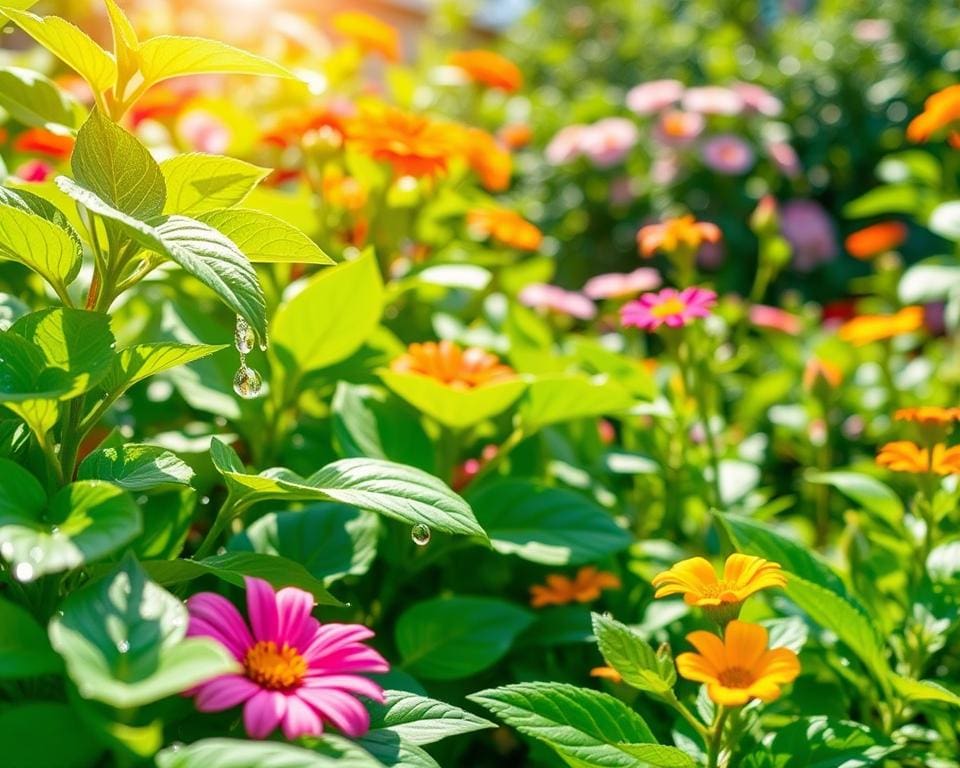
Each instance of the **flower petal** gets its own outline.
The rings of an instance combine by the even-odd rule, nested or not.
[[[316,709],[319,714],[348,736],[352,738],[357,738],[365,733],[369,729],[370,717],[368,711],[357,699],[346,693],[333,689],[314,689],[305,687],[298,690],[298,696]]]
[[[199,686],[196,693],[195,706],[200,712],[215,712],[231,708],[249,699],[262,689],[243,675],[223,675]]]
[[[279,620],[276,595],[270,584],[264,580],[252,577],[245,577],[247,596],[248,612],[254,638],[258,641],[278,641]]]
[[[725,632],[724,641],[728,666],[752,670],[763,655],[767,648],[768,634],[766,629],[760,625],[737,620],[733,620],[727,624]]]
[[[245,702],[243,718],[245,729],[250,737],[256,739],[264,739],[274,730],[286,712],[286,695],[277,691],[261,690]]]
[[[303,682],[302,687],[312,689],[338,689],[350,693],[364,696],[378,702],[384,702],[384,695],[382,687],[371,679],[357,675],[331,675],[325,674],[312,676],[308,675]]]
[[[187,635],[192,637],[199,636],[210,637],[224,645],[238,660],[242,660],[253,642],[250,632],[239,611],[225,598],[217,594],[207,592],[196,594],[187,600],[187,605],[190,616]]]
[[[314,600],[312,595],[304,590],[293,587],[286,587],[277,592],[275,600],[278,612],[278,643],[289,643],[292,647],[300,649],[302,640],[310,640],[304,637],[306,629],[310,629],[308,619],[314,606]]]
[[[323,726],[321,718],[315,709],[303,700],[296,694],[286,697],[286,712],[282,720],[282,728],[285,738],[292,740],[304,736],[320,736],[323,732]]]

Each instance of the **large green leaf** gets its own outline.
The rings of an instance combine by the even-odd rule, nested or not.
[[[901,748],[881,734],[860,723],[816,716],[798,719],[778,729],[770,747],[775,756],[777,768],[863,768],[880,763]]]
[[[627,684],[640,690],[659,695],[666,693],[672,689],[676,681],[676,672],[673,660],[668,651],[662,655],[657,653],[646,640],[629,627],[608,617],[592,613],[593,627],[601,653],[609,666],[616,670]]]
[[[358,349],[376,328],[382,311],[383,287],[378,265],[372,253],[366,253],[357,259],[323,271],[311,278],[303,290],[278,308],[272,322],[270,336],[272,353],[284,368],[294,374],[325,367],[344,359]]]
[[[8,205],[0,205],[0,259],[19,262],[36,272],[53,286],[59,296],[66,296],[66,289],[78,275],[82,262],[82,250],[79,242],[64,229],[36,214]]]
[[[267,59],[215,40],[194,37],[174,36],[157,36],[142,43],[138,52],[141,73],[145,82],[151,84],[175,77],[204,74],[242,74],[294,78],[290,72],[281,66]]]
[[[675,747],[665,746],[654,744],[625,744],[618,744],[617,748],[631,756],[640,760],[642,765],[658,768],[697,768],[697,763],[683,751]]]
[[[232,551],[251,551],[269,555],[279,555],[302,565],[311,575],[327,584],[349,575],[360,575],[367,572],[376,555],[379,524],[375,514],[344,505],[320,503],[294,512],[270,513],[259,518],[244,531],[232,538],[227,548]]]
[[[331,743],[331,737],[326,737],[316,751],[278,742],[258,742],[245,740],[221,738],[208,738],[183,746],[178,745],[164,749],[156,757],[157,768],[381,768],[381,763],[354,747],[338,742]]]
[[[240,667],[227,649],[208,638],[185,638],[188,620],[187,610],[182,602],[148,579],[134,558],[129,555],[111,575],[74,593],[63,603],[62,612],[52,619],[49,630],[52,645],[64,658],[69,673],[81,696],[98,700],[118,708],[137,707],[184,691],[214,677],[238,671]]]
[[[108,447],[91,452],[79,466],[77,476],[80,481],[86,479],[108,481],[130,491],[148,491],[178,485],[189,486],[194,475],[193,470],[173,453],[157,446],[136,444],[126,444],[118,447]]]
[[[486,531],[494,548],[504,554],[514,554],[526,560],[547,565],[575,565],[595,561],[628,547],[633,537],[616,524],[608,512],[585,496],[572,491],[548,486],[533,480],[510,479],[484,485],[468,498],[480,524]]]
[[[451,704],[404,691],[386,690],[384,703],[371,705],[371,730],[382,729],[393,731],[401,738],[415,745],[426,745],[453,736],[493,727],[495,724]]]
[[[4,599],[0,599],[0,679],[11,679],[32,677],[56,673],[61,669],[60,659],[53,652],[44,631],[25,609]]]
[[[196,217],[226,235],[254,263],[298,263],[330,265],[335,263],[315,242],[300,230],[278,217],[256,210],[235,208],[211,210]]]
[[[528,433],[552,424],[582,418],[588,418],[625,411],[633,405],[634,400],[627,390],[601,376],[591,378],[575,375],[552,375],[539,378],[531,382],[521,403],[519,415],[521,423]]]
[[[945,704],[960,708],[960,695],[931,680],[915,680],[895,674],[892,678],[894,688],[897,693],[908,701]]]
[[[900,526],[904,512],[903,504],[898,496],[891,488],[875,478],[854,472],[834,471],[832,472],[808,473],[805,478],[808,482],[833,486],[842,493],[867,511],[895,526]]]
[[[165,213],[195,216],[218,209],[227,209],[239,204],[271,171],[231,157],[198,153],[188,153],[172,157],[159,164],[166,186],[166,200]],[[221,229],[216,223],[207,220],[214,228]],[[230,239],[234,239],[228,232],[224,232]]]
[[[41,74],[32,70],[15,67],[5,67],[0,70],[0,105],[16,120],[27,125],[42,127],[54,131],[63,132],[76,127],[81,109],[78,104],[50,80]]]
[[[116,356],[110,371],[102,383],[104,388],[110,393],[119,393],[137,382],[156,374],[197,360],[227,348],[227,345],[199,345],[164,342],[139,344],[120,350]]]
[[[937,199],[935,193],[909,183],[883,185],[870,190],[864,194],[846,204],[842,210],[844,217],[851,218],[859,218],[896,213],[919,215],[934,205]]]
[[[507,653],[518,635],[532,623],[533,618],[530,613],[510,603],[490,598],[468,597],[452,597],[435,599],[415,604],[400,615],[395,628],[395,642],[406,670],[419,677],[432,680],[456,680],[475,674],[493,665]]]
[[[424,750],[390,730],[381,729],[370,731],[359,739],[358,743],[383,765],[389,768],[441,768],[439,764]]]
[[[486,708],[522,733],[542,741],[555,750],[565,759],[571,758],[577,766],[595,768],[641,768],[648,764],[620,749],[617,744],[637,745],[657,742],[644,720],[624,703],[604,693],[559,683],[538,682],[509,685],[472,694],[468,698]]]
[[[3,768],[92,768],[99,764],[98,758],[105,749],[97,736],[74,709],[64,703],[49,701],[26,700],[0,710],[0,742],[3,746]]]
[[[8,460],[0,459],[0,554],[13,565],[12,572],[21,581],[29,581],[44,574],[60,572],[92,562],[116,550],[134,538],[141,530],[141,514],[133,500],[123,489],[103,481],[82,481],[70,484],[59,491],[48,504],[39,483],[25,470]]]

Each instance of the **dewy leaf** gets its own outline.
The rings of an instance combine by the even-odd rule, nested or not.
[[[17,679],[57,673],[61,668],[60,661],[49,645],[45,632],[31,615],[24,608],[0,598],[0,679]]]
[[[132,444],[126,444],[121,446],[102,448],[90,453],[79,466],[77,476],[78,480],[90,479],[108,481],[130,491],[146,491],[178,485],[189,486],[194,475],[193,470],[173,453],[157,446]]]
[[[616,670],[627,684],[635,688],[655,694],[663,694],[672,689],[676,681],[676,672],[673,660],[669,655],[661,656],[637,633],[625,625],[610,618],[592,613],[593,627],[601,653],[609,666]]]
[[[120,350],[115,357],[111,370],[102,382],[103,387],[109,392],[118,392],[130,387],[137,382],[156,374],[205,357],[226,348],[228,345],[199,345],[164,342],[139,344]]]
[[[0,205],[0,259],[16,261],[35,271],[49,283],[61,297],[66,295],[66,289],[78,275],[82,262],[82,251],[79,241],[74,239],[66,230],[40,216],[9,205]]]
[[[550,487],[533,480],[511,479],[484,485],[468,497],[478,520],[489,536],[494,549],[503,554],[514,554],[526,560],[547,565],[576,565],[595,561],[626,548],[632,541],[631,535],[616,524],[608,512],[585,496],[570,490]]]
[[[395,641],[406,670],[418,677],[431,680],[456,680],[475,674],[493,665],[507,653],[518,635],[534,621],[530,613],[508,602],[491,598],[469,597],[436,598],[416,604],[406,610],[397,621],[395,629]]]
[[[56,16],[40,17],[31,13],[11,8],[9,4],[0,4],[0,13],[12,20],[26,33],[83,77],[96,92],[104,92],[113,86],[116,80],[117,72],[116,63],[112,57],[76,26]]]
[[[146,84],[153,84],[169,78],[202,74],[245,74],[297,79],[291,72],[269,60],[218,41],[202,38],[178,36],[157,36],[144,42],[139,49],[140,70]]]
[[[250,209],[233,209],[228,208],[209,211],[198,216],[198,220],[208,224],[224,234],[254,263],[295,263],[331,265],[335,263],[314,241],[301,231],[285,221],[270,214]]]
[[[160,168],[147,149],[138,139],[114,123],[98,110],[94,110],[79,130],[71,164],[76,183],[97,195],[103,201],[120,212],[142,222],[158,216],[163,212],[165,200],[165,184]]]
[[[0,105],[14,118],[25,125],[42,127],[55,132],[66,133],[77,126],[81,107],[70,97],[57,87],[55,83],[39,73],[18,67],[5,67],[0,70]]]
[[[490,711],[525,735],[541,740],[565,758],[569,757],[577,761],[575,765],[595,768],[641,768],[648,764],[618,748],[618,744],[655,744],[656,740],[644,720],[624,703],[607,694],[566,684],[538,682],[516,684],[478,692],[467,697]]]
[[[409,743],[420,746],[433,743],[448,737],[496,727],[493,723],[453,705],[404,691],[386,690],[384,704],[371,704],[371,730],[383,729],[392,731]]]
[[[81,696],[98,700],[118,708],[138,707],[181,692],[214,677],[238,671],[240,667],[226,648],[207,638],[185,638],[189,615],[182,602],[148,579],[134,558],[128,555],[110,577],[92,583],[67,598],[62,607],[62,614],[53,617],[49,629],[51,643],[64,658],[69,673]]]
[[[195,215],[220,209],[228,209],[238,204],[270,173],[270,169],[262,168],[235,158],[201,153],[187,153],[169,158],[160,163],[160,169],[166,182],[167,198],[164,213]],[[236,242],[231,233],[221,229],[214,221],[207,221],[215,228],[219,229]]]

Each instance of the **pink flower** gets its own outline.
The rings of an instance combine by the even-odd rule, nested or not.
[[[693,142],[703,131],[705,124],[703,116],[697,113],[674,110],[669,110],[661,115],[658,123],[654,126],[653,135],[660,143],[670,146],[685,146]]]
[[[744,140],[733,134],[723,134],[708,139],[701,148],[701,152],[704,163],[712,170],[727,175],[740,175],[751,169],[755,162],[755,155],[750,145]]]
[[[852,32],[853,37],[862,43],[868,44],[873,43],[880,43],[890,38],[893,32],[893,26],[889,20],[873,18],[875,19],[863,19],[857,22],[853,25]]]
[[[54,172],[54,168],[49,164],[41,160],[35,159],[31,159],[26,161],[16,169],[15,174],[19,179],[29,182],[45,182]]]
[[[838,254],[839,248],[833,223],[829,215],[820,204],[812,200],[797,199],[786,202],[781,208],[781,232],[790,243],[793,249],[793,265],[798,271],[809,272],[822,263],[833,260]]]
[[[232,139],[232,132],[225,122],[211,112],[201,109],[192,109],[182,114],[177,124],[177,131],[181,138],[194,150],[211,154],[224,154],[229,147]]]
[[[733,85],[732,89],[742,100],[747,110],[755,112],[768,117],[777,117],[783,112],[783,103],[767,89],[756,84],[740,82]]]
[[[658,271],[651,268],[641,267],[629,273],[610,273],[598,275],[587,281],[583,289],[583,293],[590,298],[596,300],[625,297],[645,291],[655,290],[663,283]]]
[[[215,593],[199,593],[186,602],[191,615],[187,635],[209,637],[226,647],[243,666],[243,673],[219,676],[190,691],[200,712],[216,712],[244,704],[243,720],[246,731],[252,738],[265,739],[280,724],[286,739],[322,734],[324,720],[352,738],[359,737],[369,729],[369,714],[356,695],[383,702],[381,686],[357,673],[384,673],[390,666],[377,652],[361,643],[374,635],[363,625],[322,624],[311,616],[314,602],[310,593],[290,586],[276,593],[266,581],[245,576],[250,628],[230,601]]]
[[[621,176],[611,181],[608,193],[608,197],[609,201],[612,206],[620,207],[628,205],[634,199],[634,193],[632,181],[628,176]]]
[[[680,174],[680,164],[678,158],[673,152],[656,157],[652,165],[650,173],[651,180],[656,184],[663,185],[668,185],[676,181]]]
[[[544,311],[553,311],[558,313],[585,320],[593,318],[597,311],[595,305],[586,297],[582,294],[565,290],[557,286],[540,283],[527,285],[518,296],[520,302],[530,307]]]
[[[697,318],[704,318],[710,315],[710,309],[716,304],[717,294],[711,290],[697,287],[688,287],[679,292],[672,288],[666,288],[657,293],[645,293],[638,299],[624,306],[620,313],[623,326],[631,326],[651,331],[663,325],[673,328],[682,327]]]
[[[682,98],[682,106],[684,110],[707,115],[737,115],[742,113],[746,105],[741,95],[729,88],[718,86],[707,86],[687,89]]]
[[[552,165],[561,165],[571,162],[582,155],[582,137],[589,127],[581,124],[573,124],[563,128],[555,134],[545,149],[546,161]]]
[[[768,143],[765,148],[767,153],[775,165],[783,174],[789,178],[795,178],[801,173],[802,169],[798,155],[792,146],[785,142],[778,141]]]
[[[581,150],[597,168],[610,168],[622,162],[639,139],[639,133],[635,124],[630,119],[619,117],[609,117],[590,125],[581,137]]]
[[[683,97],[684,86],[680,81],[668,79],[662,79],[639,84],[631,89],[626,96],[626,104],[629,109],[638,115],[647,116],[657,113],[679,101]]]
[[[801,320],[796,316],[776,307],[761,305],[752,305],[749,310],[749,320],[754,326],[782,332],[791,335],[798,335],[802,329]]]

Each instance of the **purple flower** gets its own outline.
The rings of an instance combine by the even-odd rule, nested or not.
[[[833,222],[822,206],[813,200],[795,199],[782,204],[780,212],[782,234],[791,244],[793,251],[793,267],[799,271],[809,272],[821,264],[833,260],[839,252],[839,248]]]
[[[668,79],[662,79],[639,84],[631,89],[626,96],[626,106],[635,113],[642,116],[649,116],[677,103],[683,96],[684,86],[680,81]]]
[[[708,139],[701,148],[701,153],[704,163],[712,170],[727,175],[739,175],[745,173],[753,167],[756,158],[753,150],[747,142],[733,134],[722,134]]]

